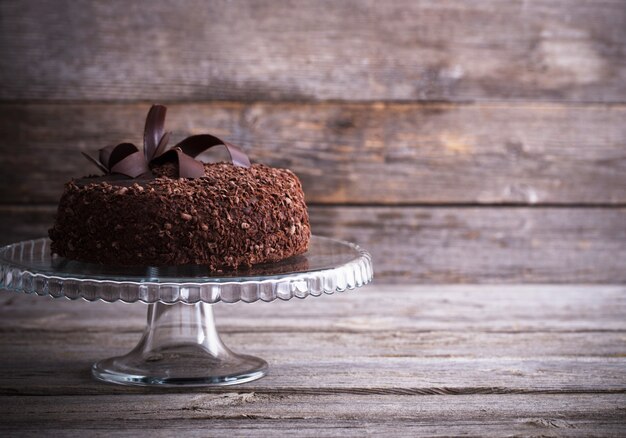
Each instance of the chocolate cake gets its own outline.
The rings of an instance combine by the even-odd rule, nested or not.
[[[53,253],[74,260],[113,265],[159,266],[193,264],[207,265],[216,270],[278,261],[305,252],[310,239],[310,227],[301,184],[291,171],[250,163],[246,155],[237,146],[207,134],[189,137],[166,151],[169,134],[163,130],[166,108],[157,104],[151,108],[146,121],[143,154],[133,144],[125,143],[101,149],[99,160],[87,157],[104,172],[105,176],[92,176],[68,182],[60,201],[54,227],[49,231]],[[194,159],[198,154],[215,145],[225,145],[233,163],[204,163]]]

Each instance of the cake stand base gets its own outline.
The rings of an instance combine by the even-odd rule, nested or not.
[[[222,386],[249,382],[263,377],[267,372],[267,364],[263,359],[234,353],[223,344],[216,329],[211,304],[201,303],[191,305],[179,303],[172,305],[157,303],[149,305],[148,314],[148,325],[140,342],[131,352],[123,356],[108,359],[95,363],[92,368],[92,373],[96,379],[117,384],[147,386]]]

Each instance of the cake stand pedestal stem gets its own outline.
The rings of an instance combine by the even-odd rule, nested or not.
[[[108,382],[129,385],[154,386],[221,386],[248,382],[264,376],[267,371],[267,363],[259,358],[233,353],[221,340],[216,327],[211,303],[199,303],[190,305],[181,303],[172,305],[158,303],[149,305],[147,326],[141,340],[133,350],[124,356],[107,359],[93,364],[92,373],[97,379]]]

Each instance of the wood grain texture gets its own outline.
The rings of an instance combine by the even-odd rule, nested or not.
[[[626,107],[511,104],[454,105],[446,104],[330,104],[256,103],[219,103],[169,105],[167,126],[174,131],[174,141],[193,134],[209,131],[242,145],[254,161],[292,169],[301,179],[309,203],[342,204],[489,203],[554,204],[626,204]],[[94,152],[107,144],[130,140],[140,144],[148,104],[66,105],[28,105],[2,104],[0,108],[0,199],[6,203],[57,203],[65,181],[98,170],[84,159],[78,151]]]
[[[443,403],[441,397],[387,396],[357,395],[310,395],[258,394],[254,392],[243,391],[216,394],[172,395],[165,398],[161,395],[78,397],[0,397],[0,405],[7,404],[7,416],[0,426],[0,431],[19,432],[19,436],[41,436],[41,433],[66,436],[84,436],[97,431],[108,436],[217,436],[265,437],[269,436],[320,437],[386,435],[395,436],[500,436],[504,434],[559,436],[619,436],[624,432],[623,415],[623,395],[612,395],[472,396],[447,397]]]
[[[3,1],[0,6],[0,99],[57,100],[200,100],[213,99],[272,100],[439,100],[462,101],[505,99],[566,101],[624,102],[626,98],[626,12],[622,0],[561,0],[511,1],[485,0],[470,3],[460,0],[406,0],[387,3],[372,1],[280,1],[269,4],[252,0],[203,2],[199,0],[185,2],[185,7],[165,0],[132,2],[55,1]]]
[[[626,282],[623,262],[626,258],[626,208],[506,208],[454,207],[332,207],[314,206],[309,209],[313,233],[356,242],[371,252],[374,262],[375,279],[382,282],[407,283],[456,283],[514,283],[518,282],[589,283]],[[47,235],[56,207],[0,206],[0,243],[8,243]]]
[[[621,436],[626,428],[626,351],[625,286],[455,286],[369,286],[357,291],[303,300],[253,304],[215,305],[218,324],[226,343],[240,351],[263,356],[270,362],[270,374],[261,380],[237,387],[211,389],[155,390],[100,384],[91,379],[87,370],[92,361],[128,351],[140,337],[147,306],[140,304],[74,302],[9,293],[0,294],[0,398],[0,432],[10,435],[31,436],[43,433],[75,437],[97,431],[113,436],[230,435],[357,436],[386,433],[395,436],[444,435],[495,436],[513,432],[520,435]]]
[[[318,207],[311,210],[313,232],[359,243],[372,252],[377,278],[387,282],[426,282],[443,283],[502,282],[506,283],[529,282],[613,282],[620,283],[626,281],[622,260],[626,260],[626,209],[526,208],[506,208],[484,209],[474,207],[460,208],[387,208],[365,207],[344,208]]]
[[[424,336],[435,335],[440,332],[462,336],[466,333],[491,335],[542,334],[558,336],[572,334],[614,333],[618,335],[626,329],[626,320],[622,317],[626,311],[626,285],[381,285],[377,283],[354,291],[298,300],[215,305],[215,312],[220,332],[228,336],[255,332],[260,334],[272,332],[285,335],[298,333],[361,334],[373,336],[377,333],[386,333],[393,337],[392,345],[402,341],[404,335]],[[55,330],[49,336],[80,332],[107,333],[112,326],[119,335],[138,335],[144,327],[146,307],[141,304],[70,302],[64,299],[29,297],[19,294],[2,292],[0,296],[0,333],[30,333]],[[502,354],[517,348],[512,342]],[[431,347],[446,348],[444,343],[433,343]],[[46,310],[56,309],[54,315],[46,316]],[[491,354],[499,355],[495,348],[489,350]],[[424,345],[413,352],[418,356]],[[465,348],[459,341],[454,348]],[[580,354],[591,351],[581,347]],[[480,350],[475,350],[474,355],[480,355]]]

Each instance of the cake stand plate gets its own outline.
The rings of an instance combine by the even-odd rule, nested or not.
[[[120,301],[131,303],[139,301],[149,304],[147,326],[138,345],[126,355],[103,360],[92,365],[92,376],[103,381],[127,385],[156,386],[218,386],[242,383],[258,379],[267,373],[268,364],[261,358],[233,353],[221,340],[215,325],[212,306],[219,301],[228,303],[282,300],[340,292],[362,286],[371,281],[373,274],[370,254],[353,244],[313,235],[308,252],[274,264],[260,265],[243,270],[215,272],[204,266],[152,267],[114,267],[73,261],[51,254],[49,240],[45,238],[20,242],[0,248],[0,289],[39,295],[92,301],[101,300],[108,302]]]

